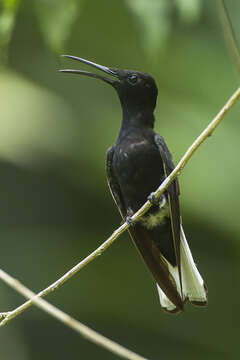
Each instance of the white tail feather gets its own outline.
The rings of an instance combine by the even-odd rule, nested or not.
[[[207,295],[205,286],[202,278],[195,264],[189,247],[183,230],[182,225],[180,231],[181,229],[180,254],[181,269],[182,279],[182,295],[181,292],[180,283],[178,270],[177,266],[174,267],[168,262],[169,271],[174,279],[176,284],[177,289],[179,293],[182,298],[183,302],[187,299],[194,304],[201,305],[205,305],[207,302]],[[177,308],[168,298],[158,285],[157,285],[160,301],[161,306],[168,312],[176,312]]]
[[[175,312],[177,308],[176,307],[168,298],[165,294],[161,289],[157,283],[158,294],[159,294],[160,303],[163,309],[164,309],[169,312]]]
[[[181,251],[180,255],[181,261],[182,281],[183,285],[183,292],[186,298],[191,302],[199,303],[199,305],[207,303],[207,296],[206,289],[204,285],[204,282],[195,264],[189,247],[184,233],[182,225],[181,226]]]

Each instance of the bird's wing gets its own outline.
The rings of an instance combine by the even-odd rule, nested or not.
[[[125,207],[120,187],[116,178],[113,172],[112,166],[112,162],[114,151],[114,145],[107,150],[106,159],[106,168],[108,185],[112,196],[116,204],[123,219],[124,219],[127,213],[127,211]]]
[[[172,302],[176,305],[173,312],[177,312],[183,309],[182,299],[179,295],[177,290],[175,281],[169,271],[168,266],[165,259],[161,254],[157,246],[151,237],[151,235],[147,229],[139,223],[136,223],[128,229],[130,235],[133,241],[147,266],[152,273],[157,282],[161,288]],[[116,178],[114,174],[112,166],[112,162],[114,151],[114,147],[110,147],[107,152],[106,166],[108,183],[111,193],[123,219],[125,219],[128,213],[128,209],[126,209],[120,187]]]
[[[179,188],[178,180],[176,178],[170,185],[167,190],[171,222],[172,234],[174,244],[174,248],[176,257],[176,261],[178,269],[181,291],[182,293],[182,277],[181,270],[180,247],[180,229],[181,219],[180,214],[179,201],[178,197],[180,193]],[[163,164],[165,178],[169,175],[175,167],[172,160],[172,157],[164,140],[160,135],[156,134],[154,140],[159,149]]]

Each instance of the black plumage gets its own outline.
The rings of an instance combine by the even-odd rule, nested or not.
[[[121,104],[123,114],[121,127],[115,144],[107,152],[106,166],[108,183],[114,199],[123,219],[127,218],[130,224],[129,232],[144,261],[152,273],[160,289],[160,300],[163,307],[170,312],[176,312],[181,311],[186,300],[202,305],[206,303],[206,298],[199,298],[194,295],[191,301],[190,289],[183,292],[181,258],[181,251],[186,258],[191,276],[198,279],[198,271],[194,269],[191,274],[191,258],[188,262],[188,247],[182,238],[186,240],[181,226],[179,203],[179,183],[175,179],[158,201],[154,201],[150,210],[136,223],[131,223],[131,217],[146,201],[150,194],[156,190],[161,182],[170,174],[174,167],[171,155],[163,138],[153,131],[154,117],[153,113],[156,105],[158,91],[154,79],[146,73],[128,70],[121,70],[114,68],[108,68],[77,57],[65,56],[88,64],[99,69],[112,76],[112,78],[79,70],[66,69],[61,71],[81,74],[101,79],[114,87],[118,94]],[[170,302],[170,307],[162,292],[166,295]],[[198,290],[204,294],[206,290]],[[184,279],[189,277],[184,275]]]

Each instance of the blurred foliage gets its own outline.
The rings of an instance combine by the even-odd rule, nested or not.
[[[44,36],[45,41],[49,45],[52,50],[57,51],[62,51],[69,36],[71,31],[71,28],[79,14],[81,6],[82,6],[83,0],[50,0],[52,1],[44,0],[35,0],[36,12],[39,19],[40,28]]]
[[[170,15],[173,4],[167,0],[159,0],[161,1],[153,0],[148,1],[142,0],[125,0],[140,25],[140,29],[141,33],[143,47],[146,52],[153,55],[162,48],[165,44],[167,40],[171,27],[171,20]]]
[[[172,17],[172,11],[177,10],[181,20],[187,23],[194,23],[200,18],[201,10],[202,0],[177,0],[170,2],[167,0],[125,0],[129,9],[135,17],[136,21],[140,23],[140,30],[143,38],[142,45],[147,54],[151,56],[161,49],[165,45],[171,29]],[[58,52],[63,50],[68,39],[72,28],[84,4],[84,0],[36,0],[32,2],[32,6],[35,6],[37,16],[39,21],[40,29],[50,49]],[[0,17],[0,36],[2,43],[6,46],[10,39],[18,6],[19,0],[0,0],[0,7],[2,4],[2,9]]]
[[[138,23],[139,21],[142,40],[141,43],[147,55],[150,55],[153,61],[155,55],[167,44],[174,20],[176,21],[172,15],[175,9],[178,11],[181,20],[187,23],[196,23],[200,16],[202,0],[177,0],[173,1],[163,0],[125,0]]]
[[[187,23],[196,23],[200,19],[202,8],[203,3],[202,0],[175,0],[178,11],[179,11],[180,19]]]
[[[11,36],[14,26],[15,19],[18,7],[19,0],[0,0],[0,64],[5,62],[6,60],[6,50],[11,37]]]
[[[138,69],[152,74],[158,83],[159,97],[156,112],[156,131],[165,137],[176,162],[239,85],[231,59],[226,51],[215,3],[206,0],[165,2],[165,9],[157,10],[152,1],[67,1],[65,15],[63,1],[36,2],[24,0],[14,7],[15,27],[0,39],[9,53],[7,66],[0,73],[0,189],[1,193],[0,212],[1,267],[35,291],[43,288],[96,248],[120,223],[120,218],[107,187],[105,175],[105,151],[115,141],[121,120],[121,110],[116,94],[105,84],[96,80],[61,74],[56,71],[59,67],[69,66],[69,59],[61,63],[53,52],[65,47],[67,52],[95,61],[103,65]],[[186,233],[199,268],[209,288],[209,305],[205,310],[187,306],[184,314],[176,317],[168,316],[160,310],[155,285],[126,234],[105,253],[47,299],[77,318],[108,336],[151,359],[173,359],[218,360],[239,358],[238,332],[239,264],[239,239],[240,233],[238,188],[240,180],[240,169],[238,165],[239,131],[239,104],[234,107],[214,134],[196,153],[180,177],[182,214]],[[0,358],[6,360],[18,359],[22,360],[79,357],[83,359],[116,359],[113,355],[92,345],[39,310],[31,308],[1,331]],[[0,282],[0,310],[6,311],[22,303],[22,297]],[[227,4],[236,34],[239,40],[240,28],[239,15],[240,3],[228,0]],[[7,9],[2,0],[0,20]]]

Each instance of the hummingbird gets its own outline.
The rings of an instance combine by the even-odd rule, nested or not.
[[[155,199],[154,192],[174,168],[174,165],[171,154],[163,138],[153,130],[155,121],[154,112],[156,105],[158,91],[155,80],[149,74],[133,70],[125,70],[112,67],[107,67],[79,57],[68,55],[62,56],[88,65],[101,71],[105,75],[81,70],[67,69],[60,70],[61,72],[82,75],[99,79],[112,86],[117,93],[122,109],[122,123],[115,144],[107,150],[106,169],[109,188],[123,220],[129,224],[128,231],[142,258],[156,281],[161,307],[169,313],[177,313],[182,312],[187,301],[195,305],[203,306],[207,304],[207,288],[194,262],[183,228],[180,213],[179,197],[180,193],[178,179],[173,181],[159,199]],[[149,199],[153,206],[137,221],[132,221],[132,215]]]

